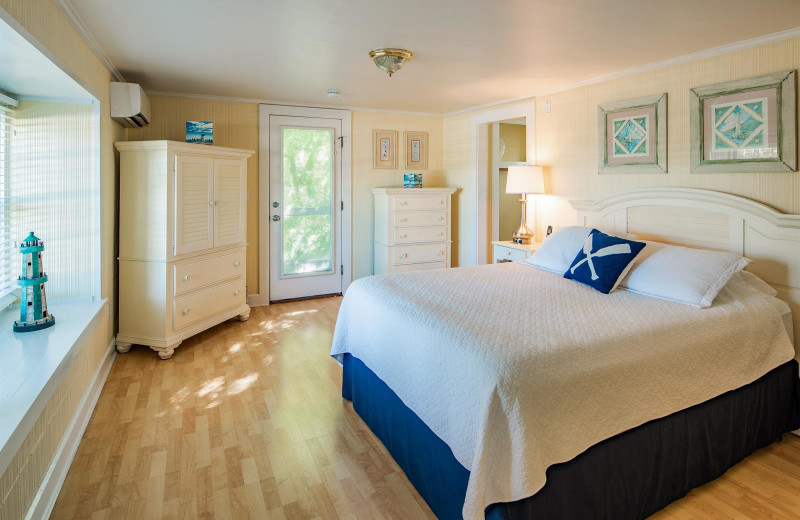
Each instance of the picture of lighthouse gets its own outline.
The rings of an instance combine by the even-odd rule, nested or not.
[[[22,273],[17,282],[21,289],[20,318],[14,322],[13,328],[14,332],[29,332],[49,327],[55,324],[54,316],[48,313],[44,285],[47,280],[47,276],[43,270],[42,255],[44,243],[31,232],[20,244],[20,252],[22,256]]]

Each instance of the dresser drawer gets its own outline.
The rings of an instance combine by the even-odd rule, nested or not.
[[[494,263],[498,263],[504,261],[519,261],[529,258],[530,254],[528,251],[499,246],[494,246]]]
[[[192,259],[178,263],[174,267],[174,295],[179,296],[200,288],[231,278],[244,275],[245,269],[245,254],[243,250],[219,256],[207,257],[200,259]]]
[[[394,197],[394,211],[404,211],[409,210],[413,211],[420,210],[438,210],[436,209],[446,210],[448,196],[439,195],[418,196],[420,195],[405,196],[399,195]]]
[[[429,227],[418,227],[398,228],[394,230],[394,242],[399,244],[406,243],[426,242],[443,241],[447,240],[447,230],[446,226],[433,226]]]
[[[238,278],[218,286],[173,300],[173,330],[178,330],[217,313],[244,304],[246,299],[245,294],[245,282],[243,278]]]
[[[410,227],[425,226],[446,225],[447,221],[447,211],[432,211],[430,212],[405,212],[395,213],[393,217],[393,222],[395,227]]]
[[[426,244],[402,246],[396,246],[392,248],[392,257],[394,265],[410,264],[427,262],[442,261],[446,262],[448,255],[449,244],[445,243],[440,243],[436,244]]]
[[[394,267],[392,271],[396,273],[400,272],[419,271],[423,271],[438,269],[442,269],[447,268],[447,262],[430,262],[428,263],[405,265],[399,265]]]

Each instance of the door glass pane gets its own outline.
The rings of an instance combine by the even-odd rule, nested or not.
[[[283,178],[283,233],[282,272],[284,276],[331,273],[334,268],[333,248],[334,148],[334,133],[332,129],[288,128],[282,127]]]

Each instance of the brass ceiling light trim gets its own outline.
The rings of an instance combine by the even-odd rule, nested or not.
[[[368,54],[377,67],[385,71],[390,77],[412,59],[413,53],[405,49],[393,48],[379,48],[372,51]]]

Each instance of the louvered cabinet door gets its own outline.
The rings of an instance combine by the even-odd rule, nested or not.
[[[233,244],[245,242],[246,210],[246,162],[242,160],[228,159],[215,159],[214,167],[214,247],[218,247]]]
[[[214,158],[176,155],[175,182],[175,241],[174,252],[176,256],[206,249],[213,248],[213,208],[212,203],[214,167]]]

